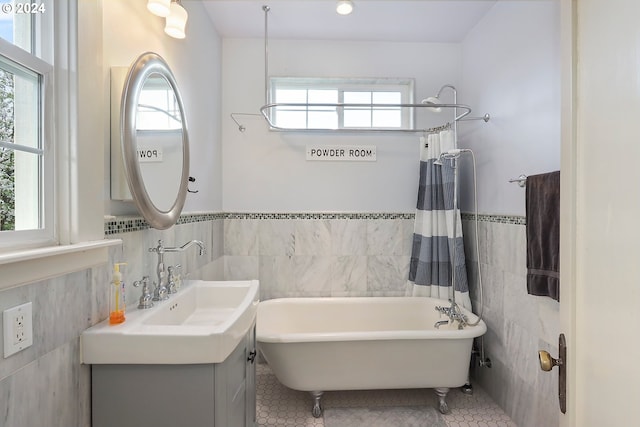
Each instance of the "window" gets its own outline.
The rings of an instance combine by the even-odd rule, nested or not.
[[[272,124],[279,128],[292,129],[410,129],[413,125],[413,109],[409,107],[400,107],[399,104],[409,104],[413,102],[413,81],[409,79],[340,79],[318,78],[294,78],[278,77],[270,79],[270,89],[271,103],[284,104],[270,110]]]
[[[162,77],[156,77],[152,75],[145,83],[143,88],[140,93],[136,118],[136,130],[178,130],[182,133],[182,122],[180,110],[178,102],[173,90],[167,81]]]
[[[52,129],[51,123],[52,105],[50,84],[53,67],[45,58],[50,49],[39,41],[45,39],[44,29],[53,27],[47,24],[47,18],[53,15],[52,7],[48,10],[49,3],[39,3],[41,9],[32,13],[15,13],[6,11],[18,5],[9,1],[1,0],[0,5],[0,99],[0,248],[14,248],[29,241],[34,245],[55,241],[54,222],[54,181]]]

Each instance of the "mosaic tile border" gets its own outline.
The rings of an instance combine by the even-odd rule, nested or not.
[[[142,217],[105,217],[104,232],[106,236],[116,234],[125,233],[143,230],[150,228],[148,223]]]
[[[522,225],[526,225],[526,217],[522,216],[510,215],[481,214],[480,214],[478,216],[478,221],[483,222],[489,222],[509,224]],[[475,214],[469,213],[461,213],[461,220],[475,220]]]
[[[322,213],[221,213],[193,213],[181,215],[177,224],[184,224],[217,220],[233,219],[248,220],[333,220],[337,219],[356,220],[392,220],[396,219],[411,220],[415,218],[415,213],[334,213],[330,212]],[[134,216],[105,217],[104,230],[105,235],[111,235],[145,230],[150,228],[149,224],[142,217]],[[477,216],[479,221],[521,225],[526,225],[526,218],[522,216],[481,214]],[[473,220],[476,215],[468,213],[461,213],[462,220]]]
[[[407,219],[412,220],[416,217],[414,213],[349,213],[329,212],[319,213],[227,213],[225,219],[252,219],[265,220],[321,220],[344,219],[372,220],[381,219],[391,220],[394,219]]]
[[[144,218],[136,216],[108,216],[110,217],[105,217],[104,228],[105,235],[110,235],[145,230],[151,228],[147,221]],[[217,220],[225,219],[226,215],[223,213],[193,213],[181,215],[176,224],[184,224]]]

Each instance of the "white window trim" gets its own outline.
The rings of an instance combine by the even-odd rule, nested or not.
[[[103,236],[103,230],[87,230],[84,222],[80,220],[83,202],[78,190],[79,175],[78,142],[78,0],[59,1],[55,0],[55,27],[61,29],[53,40],[49,40],[51,51],[56,55],[55,59],[45,58],[53,62],[55,71],[48,92],[43,95],[54,99],[54,107],[50,112],[56,116],[50,118],[55,125],[50,131],[57,142],[55,155],[51,156],[56,166],[53,194],[57,198],[54,229],[58,239],[49,245],[36,248],[24,248],[0,253],[0,289],[3,289],[50,278],[93,267],[108,262],[109,247],[123,244],[120,239],[89,240],[98,238],[98,232]],[[92,2],[85,2],[83,7],[88,15],[99,17],[98,10],[101,6]]]
[[[336,89],[341,93],[345,91],[369,91],[374,92],[392,88],[394,89],[403,88],[401,104],[410,104],[414,102],[414,79],[406,78],[341,78],[319,77],[285,77],[279,76],[269,78],[269,91],[270,103],[274,103],[276,91],[280,82],[288,87],[311,90],[316,89]],[[339,112],[339,123],[337,128],[301,128],[289,129],[296,131],[310,131],[314,130],[327,131],[349,131],[396,130],[400,131],[413,129],[415,121],[415,110],[411,107],[407,114],[403,114],[403,126],[396,128],[370,127],[343,127],[343,121],[344,117],[343,112]],[[277,130],[285,130],[278,126]],[[343,103],[340,98],[338,103]]]
[[[20,285],[48,279],[103,264],[108,260],[108,249],[112,246],[122,245],[122,241],[118,239],[104,239],[106,240],[92,241],[69,245],[59,245],[0,254],[0,290]]]
[[[52,245],[57,243],[54,206],[55,186],[53,178],[55,171],[55,155],[51,129],[54,127],[52,113],[54,106],[51,92],[53,67],[48,63],[26,52],[22,49],[0,38],[0,50],[7,59],[42,76],[42,109],[44,126],[42,138],[43,142],[42,146],[44,162],[43,170],[50,171],[43,181],[43,228],[31,230],[23,230],[7,232],[3,232],[0,243],[0,250],[4,251],[17,247],[21,249],[31,247],[36,247]]]

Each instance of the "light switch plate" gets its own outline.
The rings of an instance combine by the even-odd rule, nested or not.
[[[32,303],[29,302],[24,304],[8,309],[3,312],[4,359],[32,345],[33,341],[32,314]]]

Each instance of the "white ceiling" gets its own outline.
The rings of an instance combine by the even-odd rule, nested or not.
[[[347,16],[340,16],[335,11],[336,0],[190,0],[203,2],[219,34],[224,38],[264,38],[265,13],[262,5],[269,5],[268,22],[269,38],[308,39],[371,40],[414,42],[460,42],[473,27],[496,2],[496,0],[354,0],[354,12]]]

